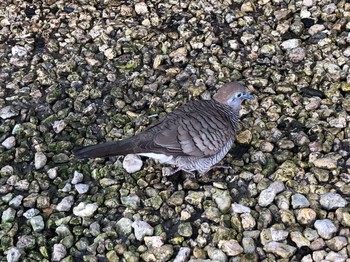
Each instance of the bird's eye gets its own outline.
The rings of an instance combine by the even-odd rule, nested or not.
[[[239,93],[235,96],[238,98],[240,98],[242,95],[242,93]]]

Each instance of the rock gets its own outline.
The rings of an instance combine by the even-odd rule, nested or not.
[[[181,206],[183,204],[185,196],[185,192],[181,190],[182,191],[176,191],[171,195],[167,201],[167,203],[171,206]]]
[[[287,57],[290,61],[294,63],[298,63],[305,59],[306,54],[304,48],[300,47],[296,47],[298,48],[291,49],[287,51]]]
[[[75,188],[79,194],[83,194],[88,192],[89,188],[89,185],[80,183],[78,184],[77,185],[76,183]]]
[[[132,226],[134,229],[134,233],[137,240],[142,241],[145,236],[149,236],[153,235],[154,230],[147,222],[139,220],[132,222]]]
[[[292,240],[297,246],[299,248],[303,247],[304,246],[308,247],[310,245],[310,241],[305,238],[302,233],[298,231],[295,231],[290,233],[290,236]]]
[[[74,185],[82,182],[84,177],[85,176],[81,173],[77,171],[74,171],[74,175],[72,180],[71,183],[72,184]]]
[[[7,138],[1,143],[3,147],[4,146],[6,149],[10,149],[13,148],[16,144],[16,140],[14,136],[11,136]]]
[[[64,245],[62,244],[54,244],[53,248],[52,257],[51,256],[52,261],[60,261],[67,255],[67,251]]]
[[[343,262],[347,261],[348,258],[350,258],[346,255],[348,254],[335,253],[337,252],[332,251],[328,253],[325,258],[325,261],[330,261]]]
[[[0,109],[0,118],[5,119],[12,118],[10,117],[17,116],[19,113],[19,111],[17,110],[12,106],[6,106]]]
[[[125,236],[126,236],[132,233],[132,225],[133,223],[131,219],[124,217],[123,216],[116,224],[117,228],[117,232],[122,235]]]
[[[28,209],[25,213],[24,211],[23,216],[28,219],[29,219],[39,214],[41,212],[37,209],[35,208],[32,208]]]
[[[56,210],[61,211],[69,211],[74,203],[74,197],[70,195],[71,196],[64,197],[61,201],[56,207]]]
[[[270,205],[273,201],[277,194],[284,190],[284,184],[281,182],[277,181],[273,183],[269,186],[269,187],[261,192],[258,201],[259,205],[263,207]]]
[[[298,193],[293,195],[291,200],[293,209],[309,207],[310,205],[309,201],[308,200],[304,195]]]
[[[319,238],[315,240],[309,245],[311,246],[309,246],[311,250],[323,250],[325,247],[325,243],[323,239],[321,238]]]
[[[339,251],[346,246],[347,246],[348,242],[346,237],[342,236],[336,236],[331,239],[326,241],[326,245],[332,250],[335,251]]]
[[[54,121],[53,125],[53,129],[55,133],[59,134],[60,132],[64,130],[67,125],[67,124],[64,120],[60,120],[58,121]]]
[[[206,250],[209,258],[213,261],[227,262],[228,260],[226,255],[222,250],[209,246],[207,246]]]
[[[303,225],[308,225],[314,222],[316,218],[317,214],[316,213],[313,209],[309,208],[303,208],[297,211],[297,221]]]
[[[158,236],[145,236],[144,239],[144,241],[147,247],[150,249],[158,248],[164,245],[164,243],[162,239],[162,237]]]
[[[324,158],[319,158],[311,162],[313,163],[315,167],[320,168],[326,169],[330,170],[338,168],[337,167],[337,160],[333,158],[327,157],[322,157]]]
[[[331,127],[339,128],[341,129],[347,127],[347,122],[345,117],[339,116],[338,118],[334,118],[329,120],[328,122]]]
[[[250,143],[250,142],[252,139],[252,134],[250,130],[245,130],[237,134],[236,138],[236,142],[240,144],[246,144]]]
[[[178,231],[179,235],[186,237],[191,237],[193,233],[191,223],[187,222],[185,223],[181,223],[178,228]]]
[[[16,196],[12,199],[10,200],[9,205],[11,207],[15,208],[15,209],[19,207],[22,203],[23,197],[22,195],[18,195]]]
[[[140,205],[141,201],[139,196],[135,194],[131,194],[129,195],[128,195],[121,197],[121,200],[122,204],[134,209],[137,209]]]
[[[191,249],[187,247],[181,247],[178,253],[173,261],[174,262],[187,262],[189,257],[191,253]]]
[[[270,228],[271,239],[274,241],[282,241],[286,239],[287,239],[287,238],[289,234],[289,232],[283,229],[276,228],[275,226],[274,226]]]
[[[253,216],[249,213],[244,213],[240,215],[242,222],[241,221],[242,225],[242,226],[244,230],[251,230],[255,228],[256,224],[256,222]]]
[[[296,48],[300,46],[301,42],[301,40],[299,39],[289,39],[287,40],[282,42],[281,45],[284,50],[286,50]]]
[[[231,239],[229,240],[220,240],[218,244],[218,247],[229,256],[236,256],[242,253],[243,252],[243,248],[241,246],[238,242],[237,240]]]
[[[42,216],[38,215],[39,216],[35,216],[31,218],[29,219],[31,220],[29,220],[34,232],[39,232],[43,230],[45,226],[44,221]]]
[[[266,251],[266,252],[271,253],[283,258],[289,258],[293,256],[296,252],[297,250],[295,247],[285,244],[273,241],[268,243],[262,248]]]
[[[73,214],[79,217],[88,217],[92,216],[95,211],[96,211],[98,207],[97,203],[90,203],[80,202],[77,206],[73,208]]]
[[[219,210],[223,213],[225,213],[230,209],[231,205],[231,197],[229,191],[216,189],[213,195],[213,198]]]
[[[244,253],[248,254],[253,253],[257,252],[256,251],[256,247],[254,239],[251,237],[243,237],[242,242]]]
[[[135,6],[135,12],[140,15],[143,15],[148,13],[149,11],[148,12],[148,7],[145,2],[138,2],[140,3],[136,3]]]
[[[329,193],[322,194],[320,198],[320,203],[322,207],[328,210],[333,210],[339,208],[345,207],[348,203],[340,194],[332,192],[327,192]]]
[[[140,156],[133,154],[129,154],[125,156],[123,162],[123,167],[126,171],[127,172],[131,174],[132,173],[134,173],[140,170],[141,170],[143,163],[140,157]]]
[[[10,207],[8,208],[2,212],[2,214],[1,219],[2,223],[13,222],[15,220],[16,212],[13,208]]]
[[[46,165],[47,161],[47,159],[46,155],[42,152],[36,152],[35,155],[34,161],[34,165],[37,170],[42,168]]]
[[[231,206],[231,207],[233,214],[249,213],[251,212],[251,209],[250,208],[240,204],[234,203]]]
[[[337,232],[337,229],[332,221],[328,219],[323,219],[321,220],[316,220],[314,224],[314,226],[321,237],[325,239],[330,239],[333,235],[333,234]]]
[[[20,261],[21,255],[21,250],[16,247],[11,247],[7,252],[6,259],[7,257],[7,262],[15,262]]]

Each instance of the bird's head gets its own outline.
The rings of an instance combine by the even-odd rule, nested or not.
[[[254,96],[247,92],[247,88],[239,83],[237,82],[231,82],[223,85],[213,97],[216,101],[221,103],[226,104],[234,108],[239,110],[242,102],[247,99],[250,100],[254,99]]]

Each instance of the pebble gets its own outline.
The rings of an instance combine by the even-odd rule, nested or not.
[[[184,262],[188,261],[189,258],[191,253],[191,249],[187,247],[180,247],[180,249],[175,258],[173,261],[174,262]]]
[[[29,220],[34,232],[39,232],[43,230],[45,226],[44,221],[42,216],[38,215],[39,216],[35,216],[29,219]]]
[[[117,228],[117,232],[122,235],[125,236],[129,235],[132,231],[132,227],[133,221],[131,219],[124,217],[123,216],[116,224]]]
[[[298,48],[291,49],[287,51],[287,57],[290,61],[294,63],[298,63],[304,60],[304,59],[306,55],[304,48],[300,47],[296,47]]]
[[[222,250],[209,246],[207,246],[206,249],[207,253],[209,257],[212,261],[225,262],[229,261],[226,255]]]
[[[29,219],[39,214],[41,212],[36,208],[31,208],[29,209],[23,213],[23,216],[28,219]]]
[[[337,167],[337,160],[333,159],[335,158],[326,157],[322,157],[324,158],[319,158],[313,161],[314,166],[318,168],[321,168],[329,170],[336,169]]]
[[[193,233],[193,229],[192,228],[191,223],[187,222],[185,223],[181,223],[178,228],[178,231],[179,235],[183,236],[184,237],[191,237]]]
[[[148,8],[145,2],[139,2],[135,4],[135,12],[140,15],[143,15],[148,13]]]
[[[320,198],[320,203],[322,207],[328,210],[333,210],[339,208],[341,208],[347,206],[348,202],[339,194],[334,192],[327,192],[329,193],[322,194]]]
[[[59,169],[56,167],[53,168],[50,168],[47,172],[49,178],[52,180],[56,178],[58,174],[57,170]]]
[[[281,44],[282,48],[286,50],[296,48],[300,46],[301,42],[301,40],[299,39],[289,39],[287,40],[282,42]]]
[[[23,197],[22,195],[18,195],[16,196],[12,199],[9,202],[9,206],[10,206],[16,209],[16,208],[20,207],[21,203],[22,204]]]
[[[164,243],[162,239],[162,237],[158,236],[145,236],[144,239],[145,245],[150,249],[158,248],[164,245]]]
[[[251,212],[251,209],[250,208],[243,205],[237,203],[233,203],[231,206],[231,207],[233,214],[249,213]]]
[[[234,239],[229,239],[231,240],[220,240],[218,244],[218,247],[229,256],[236,256],[242,253],[243,252],[243,248],[242,247],[238,242],[238,241]]]
[[[62,244],[54,244],[52,254],[52,258],[51,256],[52,261],[60,261],[67,255],[67,251],[65,246]]]
[[[348,242],[347,238],[343,236],[336,236],[331,239],[326,241],[326,245],[332,250],[335,251],[339,251],[346,246],[347,246]]]
[[[27,55],[28,51],[25,47],[17,45],[16,45],[12,47],[11,52],[13,56],[23,57],[23,56]]]
[[[140,157],[140,156],[133,154],[129,154],[125,156],[123,162],[123,168],[127,171],[125,172],[130,173],[128,174],[134,173],[141,170],[143,163]]]
[[[321,237],[325,239],[329,239],[337,232],[337,228],[336,227],[332,221],[328,219],[324,219],[320,220],[316,220],[314,224],[314,226]]]
[[[16,140],[14,136],[11,136],[7,138],[1,143],[3,147],[4,146],[6,149],[10,149],[13,148],[16,144]]]
[[[96,203],[90,203],[80,202],[77,206],[73,208],[73,214],[79,217],[88,217],[92,216],[95,211],[97,210],[98,206]]]
[[[147,222],[139,220],[137,220],[132,223],[132,227],[134,228],[134,233],[137,240],[142,241],[145,236],[149,236],[153,235],[154,230],[152,226],[147,223]]]
[[[16,213],[15,209],[11,208],[13,207],[8,207],[7,209],[2,212],[2,214],[1,219],[2,223],[13,222],[15,219]]]
[[[240,215],[241,219],[242,226],[244,230],[253,230],[255,227],[256,226],[256,222],[254,218],[251,214],[252,213],[244,213]]]
[[[270,229],[271,239],[274,241],[282,241],[286,239],[287,239],[287,238],[289,234],[289,232],[283,229],[279,229],[275,227],[271,227]]]
[[[77,185],[76,183],[75,188],[79,194],[83,194],[87,193],[89,189],[89,185],[80,183],[78,184]]]
[[[67,123],[63,120],[57,120],[59,121],[54,121],[53,126],[53,128],[54,132],[58,134],[64,130],[67,125]]]
[[[213,198],[219,210],[223,213],[225,213],[230,209],[231,205],[231,197],[229,191],[216,189],[213,195]]]
[[[7,257],[7,262],[15,262],[20,261],[21,255],[22,255],[20,249],[16,247],[11,247],[7,252],[6,259]]]
[[[18,109],[17,111],[13,106],[6,106],[0,109],[0,118],[4,119],[8,119],[12,117],[17,116],[19,113]]]
[[[304,237],[302,233],[298,231],[295,231],[290,233],[291,240],[296,244],[298,248],[300,248],[304,246],[307,247],[310,245],[310,241]]]
[[[308,200],[304,195],[298,193],[293,195],[292,196],[291,200],[293,209],[303,208],[311,206]]]
[[[75,185],[76,184],[81,183],[83,181],[84,175],[81,173],[77,171],[74,171],[73,179],[71,180],[71,184]]]
[[[37,170],[41,169],[42,168],[46,165],[47,161],[47,159],[46,155],[42,152],[36,152],[35,154],[34,161],[34,165]]]
[[[56,209],[56,210],[61,211],[69,211],[74,203],[74,197],[72,196],[67,196],[63,198],[60,203],[57,204]]]
[[[285,188],[283,183],[278,181],[277,181],[275,182],[274,182],[266,189],[261,192],[258,201],[259,205],[263,207],[270,205],[273,201],[278,193],[282,192],[284,189]]]
[[[293,256],[296,252],[298,250],[294,247],[286,244],[273,241],[270,242],[263,246],[263,248],[266,252],[271,253],[283,258],[289,258]]]

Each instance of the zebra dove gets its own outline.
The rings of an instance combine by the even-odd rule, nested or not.
[[[231,82],[223,85],[214,96],[212,100],[201,100],[193,101],[181,106],[150,125],[142,132],[130,138],[85,147],[78,149],[72,151],[78,159],[87,158],[105,157],[119,155],[135,154],[152,158],[157,159],[162,163],[177,165],[176,171],[182,170],[190,173],[196,170],[201,174],[205,174],[209,170],[227,154],[233,144],[239,119],[239,112],[242,102],[247,99],[252,100],[254,96],[248,93],[246,88],[237,82]]]

